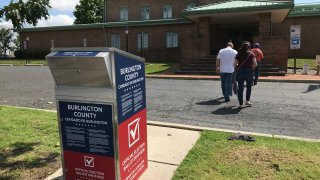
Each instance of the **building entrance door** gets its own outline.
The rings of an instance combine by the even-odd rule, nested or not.
[[[234,47],[237,51],[240,47],[242,42],[244,41],[248,41],[253,44],[253,40],[254,36],[258,36],[259,34],[259,30],[257,25],[236,26],[225,26],[221,25],[219,26],[218,37],[218,44],[219,48],[221,48],[225,47],[226,43],[230,41],[232,41],[234,45]]]
[[[231,30],[230,33],[231,40],[233,43],[235,48],[239,49],[243,41],[249,41],[251,43],[253,40],[253,32],[249,30],[245,29],[234,29],[236,30]]]

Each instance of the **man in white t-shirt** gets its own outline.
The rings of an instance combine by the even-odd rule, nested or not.
[[[219,52],[217,56],[216,63],[216,69],[217,73],[220,73],[221,84],[222,92],[226,102],[230,101],[230,96],[232,96],[232,75],[234,71],[234,68],[235,58],[238,52],[237,51],[233,49],[233,44],[230,42],[228,42],[226,48],[221,49]]]

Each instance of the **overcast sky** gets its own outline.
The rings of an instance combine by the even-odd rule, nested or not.
[[[79,0],[50,0],[51,8],[49,14],[50,12],[50,17],[47,21],[43,19],[38,22],[38,27],[51,26],[70,25],[73,24],[74,20],[73,12],[75,8],[75,5],[79,3]],[[306,3],[319,2],[320,4],[320,0],[295,0],[295,3]],[[9,4],[11,0],[0,0],[0,9],[4,6]],[[0,26],[12,27],[12,26],[10,22],[6,22],[5,23],[3,19],[1,19]]]

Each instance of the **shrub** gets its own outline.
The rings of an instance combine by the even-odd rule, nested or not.
[[[18,58],[22,58],[37,59],[45,59],[45,56],[51,52],[49,51],[28,51],[22,50],[18,50],[14,52],[15,57]]]
[[[14,50],[14,54],[15,58],[24,58],[25,56],[24,57],[24,52],[20,50],[16,50],[15,52]]]

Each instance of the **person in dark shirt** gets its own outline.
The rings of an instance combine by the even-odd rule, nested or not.
[[[243,108],[243,99],[244,83],[246,80],[246,100],[245,105],[250,106],[253,104],[250,102],[252,85],[253,78],[253,74],[254,70],[257,65],[256,58],[255,54],[251,52],[251,45],[248,41],[244,41],[241,46],[236,57],[236,63],[235,61],[237,71],[236,72],[236,80],[238,83],[239,88],[238,89],[238,94],[239,108]]]

